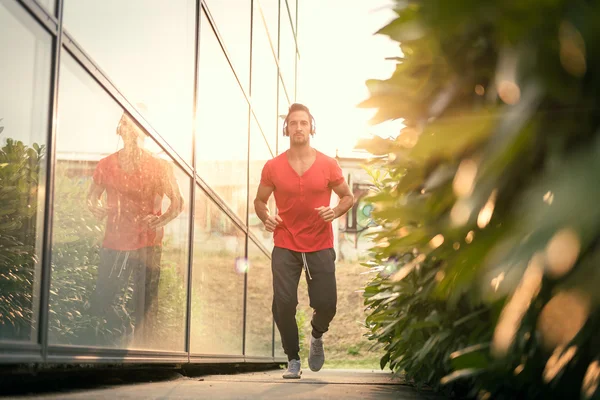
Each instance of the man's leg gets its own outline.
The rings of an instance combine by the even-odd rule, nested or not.
[[[123,333],[123,317],[118,313],[123,307],[123,299],[121,298],[129,281],[131,270],[128,266],[128,252],[102,248],[100,251],[100,260],[97,271],[96,286],[90,300],[90,315],[99,319],[100,324],[96,329],[96,339],[94,344],[99,345],[108,345],[106,344],[118,345],[119,339]],[[98,340],[102,337],[105,340]]]
[[[314,309],[311,323],[312,327],[310,352],[309,353],[309,367],[314,371],[320,370],[324,362],[324,353],[322,339],[322,335],[328,331],[330,322],[332,321],[336,313],[337,301],[337,289],[335,273],[335,260],[336,258],[334,249],[327,249],[316,252],[305,253],[307,267],[310,272],[306,277],[308,285],[308,289],[310,305]]]
[[[143,340],[146,346],[150,346],[154,345],[151,335],[156,334],[159,327],[157,323],[158,313],[158,294],[160,278],[160,267],[162,252],[161,246],[153,246],[141,249],[141,265],[145,270],[145,275],[144,288],[145,296],[143,307],[143,315],[142,323],[144,327],[143,332]]]
[[[283,248],[275,247],[272,252],[273,294],[272,310],[274,319],[281,336],[283,349],[289,360],[299,360],[299,338],[295,315],[298,302],[297,294],[299,281],[302,270],[302,261],[300,254]]]

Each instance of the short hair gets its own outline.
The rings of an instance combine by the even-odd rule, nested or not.
[[[294,103],[288,108],[288,113],[285,118],[283,128],[283,132],[284,136],[287,136],[287,125],[289,117],[293,112],[302,111],[306,112],[309,117],[310,122],[311,126],[311,131],[310,133],[314,135],[316,131],[315,120],[308,107],[300,103]]]

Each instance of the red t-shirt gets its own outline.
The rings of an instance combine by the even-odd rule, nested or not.
[[[332,187],[339,185],[344,179],[341,169],[336,160],[317,151],[315,162],[301,177],[289,164],[286,152],[268,161],[262,170],[261,181],[262,185],[274,188],[274,195],[279,217],[284,221],[276,227],[274,234],[274,245],[280,247],[299,252],[313,252],[333,247],[333,232],[331,222],[325,222],[318,214],[317,208],[323,206],[330,206]]]
[[[145,227],[142,218],[151,214],[161,216],[162,200],[165,193],[166,178],[164,162],[144,151],[138,168],[128,174],[119,165],[117,152],[99,161],[92,178],[96,184],[105,188],[107,193],[108,213],[103,247],[118,250],[134,250],[145,247],[161,245],[164,232],[163,228],[155,229],[149,229]]]

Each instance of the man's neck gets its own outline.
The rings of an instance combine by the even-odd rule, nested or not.
[[[314,153],[315,150],[308,144],[300,146],[290,146],[290,148],[288,151],[288,156],[292,159],[303,159],[311,157]]]

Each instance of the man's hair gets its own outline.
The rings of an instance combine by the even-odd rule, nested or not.
[[[288,113],[284,121],[283,132],[284,136],[288,136],[287,129],[287,125],[289,117],[293,112],[302,111],[306,112],[308,114],[311,126],[311,131],[309,132],[313,135],[316,133],[315,120],[310,111],[308,107],[302,104],[298,103],[293,103],[289,108]]]

